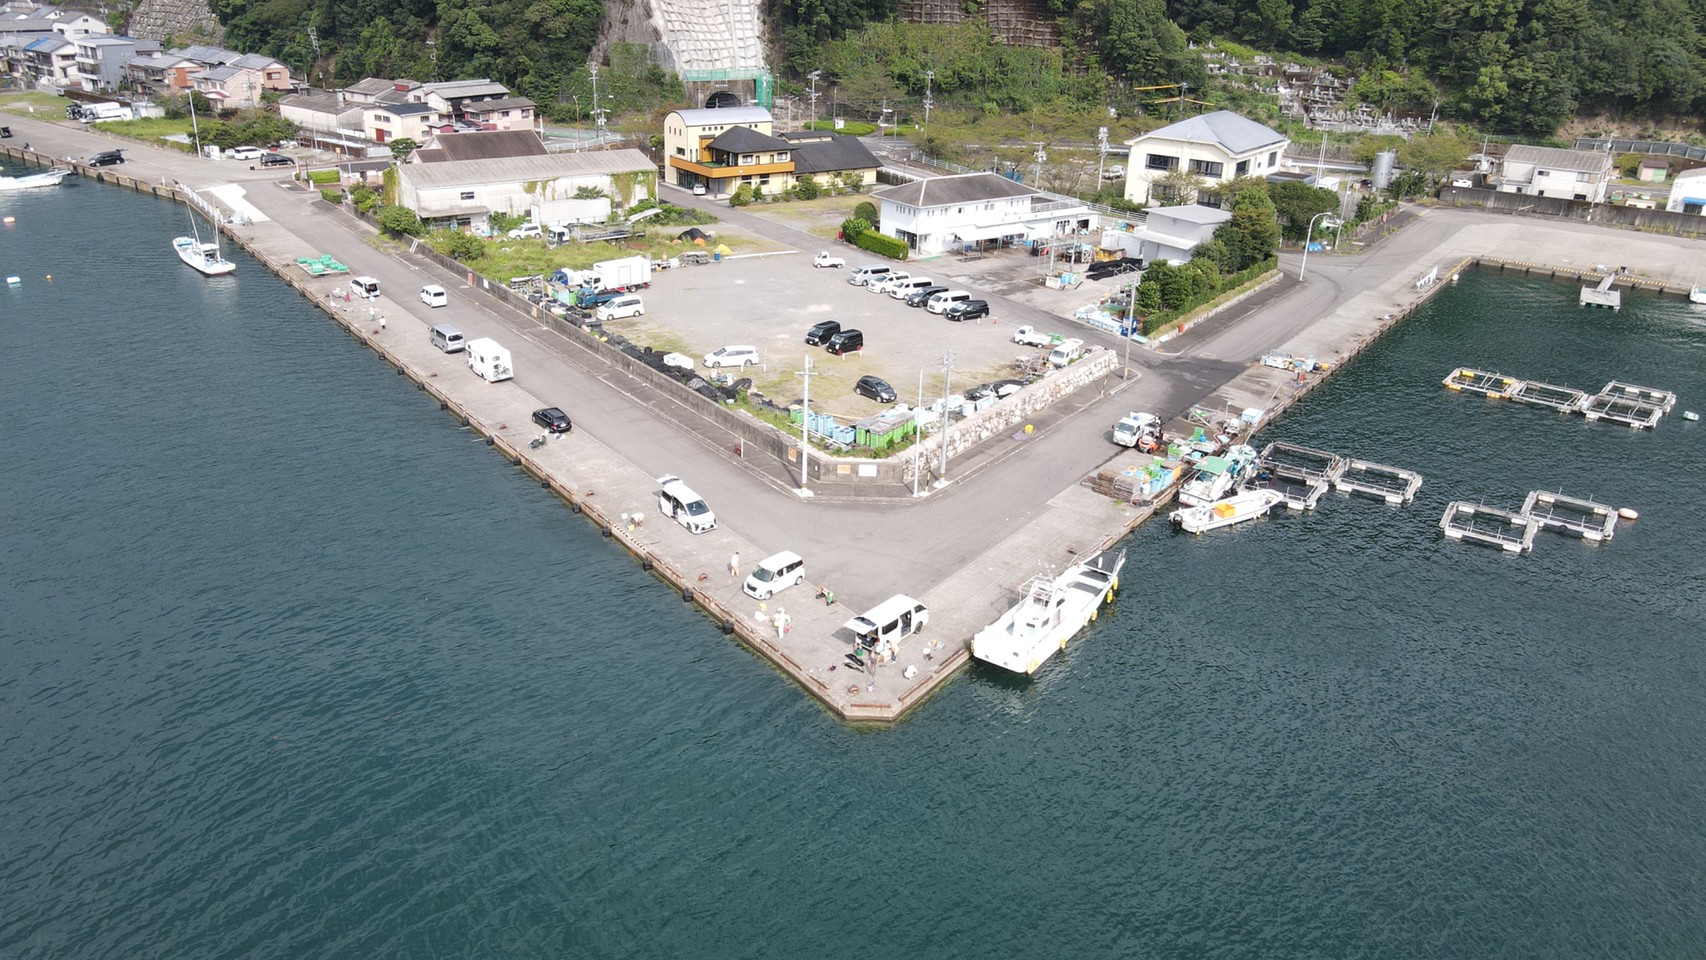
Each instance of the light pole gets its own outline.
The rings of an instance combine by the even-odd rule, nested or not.
[[[923,387],[925,366],[919,369],[918,403],[914,411],[915,434],[913,447],[914,451],[913,464],[914,469],[913,496],[916,498],[920,496],[919,481],[921,471],[920,450],[922,439],[922,424],[919,417],[923,407]]]
[[[934,70],[926,70],[926,93],[923,101],[923,105],[925,112],[924,135],[924,139],[927,143],[929,138],[928,129],[930,112],[933,106],[931,87],[934,75]]]
[[[815,70],[807,75],[810,82],[811,122],[812,129],[815,129],[816,119],[816,106],[818,95],[815,88],[816,83],[821,75],[821,70]]]
[[[946,473],[948,457],[948,446],[950,422],[948,415],[948,402],[951,380],[951,372],[953,361],[953,355],[950,349],[944,356],[941,363],[944,374],[944,387],[942,416],[941,465],[938,479],[935,485],[939,487],[947,483]]]
[[[1329,228],[1334,228],[1343,222],[1332,219],[1330,211],[1324,211],[1311,218],[1306,235],[1306,240],[1298,278],[1301,282],[1304,278],[1313,228],[1317,221],[1321,221]]]
[[[1096,187],[1097,192],[1102,190],[1105,159],[1108,152],[1108,138],[1109,132],[1107,126],[1100,126],[1097,134],[1098,144],[1098,175]]]

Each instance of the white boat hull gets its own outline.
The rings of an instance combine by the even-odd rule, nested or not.
[[[1194,535],[1255,519],[1264,515],[1285,499],[1282,494],[1271,490],[1249,490],[1213,504],[1191,507],[1175,511],[1170,516],[1171,522]]]
[[[992,624],[975,634],[972,644],[973,657],[1015,673],[1032,674],[1098,615],[1100,607],[1110,600],[1118,585],[1118,576],[1126,557],[1123,551],[1114,557],[1103,551],[1071,567],[1053,579],[1039,578],[1027,586],[1026,595]]]
[[[53,186],[57,186],[65,176],[69,175],[71,170],[55,169],[47,171],[16,177],[0,177],[0,191],[18,190]]]
[[[235,270],[235,265],[221,256],[216,244],[202,243],[191,237],[178,237],[173,240],[173,248],[180,259],[187,265],[206,275],[212,276],[228,274]]]
[[[1706,304],[1706,288],[1694,287],[1690,289],[1689,298],[1690,302],[1696,304]]]

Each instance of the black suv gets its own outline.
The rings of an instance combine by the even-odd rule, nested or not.
[[[259,162],[262,167],[271,166],[294,165],[294,159],[286,155],[274,152],[269,152],[262,155]]]
[[[862,377],[855,383],[854,392],[880,403],[895,403],[898,398],[893,388],[884,380],[875,376],[867,375]]]
[[[572,431],[572,424],[570,419],[560,408],[550,407],[535,411],[532,416],[533,421],[553,434],[565,434]]]
[[[95,154],[88,159],[87,165],[94,167],[122,164],[126,161],[121,151],[114,150]]]
[[[946,292],[949,288],[945,286],[934,285],[925,287],[907,296],[904,301],[908,306],[918,308],[924,307],[930,298],[938,293]]]
[[[945,316],[951,321],[965,321],[989,316],[991,312],[987,300],[974,299],[960,302],[947,309]]]
[[[814,325],[807,331],[804,341],[806,345],[816,346],[824,344],[828,339],[841,330],[841,324],[834,320],[825,320]]]

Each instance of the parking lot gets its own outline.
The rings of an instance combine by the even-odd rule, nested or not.
[[[857,378],[870,373],[888,380],[905,403],[916,403],[922,371],[926,400],[942,395],[941,359],[951,350],[953,392],[1016,375],[1015,358],[1037,351],[1012,343],[1011,334],[1023,322],[1076,337],[1089,333],[1077,323],[1051,322],[1045,314],[991,298],[992,317],[959,323],[847,282],[851,267],[880,261],[845,245],[829,245],[849,262],[847,268],[814,268],[811,250],[796,254],[732,259],[710,265],[654,272],[652,287],[644,291],[645,316],[606,322],[605,329],[656,349],[683,353],[698,360],[717,347],[736,344],[757,346],[763,364],[746,372],[757,390],[784,404],[801,396],[803,360],[810,357],[817,371],[810,384],[814,409],[854,419],[880,411],[886,406],[852,393]],[[803,343],[807,329],[830,318],[865,333],[866,345],[862,352],[839,357]],[[905,264],[900,268],[982,297],[988,292],[975,284],[963,286],[928,262]]]

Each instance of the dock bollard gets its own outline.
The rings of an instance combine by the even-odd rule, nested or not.
[[[721,628],[724,635],[733,635],[735,628],[734,623],[732,619],[726,618],[722,621]]]
[[[693,601],[693,590],[689,587],[681,589],[681,598],[683,602],[687,602],[689,603]]]

